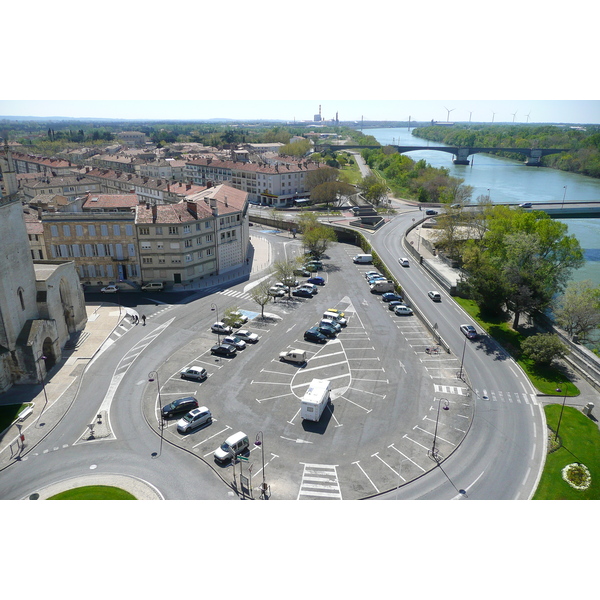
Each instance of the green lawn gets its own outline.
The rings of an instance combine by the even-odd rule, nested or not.
[[[455,301],[497,341],[512,355],[527,375],[532,383],[540,393],[548,395],[564,396],[565,394],[570,397],[579,395],[581,391],[559,370],[552,367],[536,367],[530,359],[521,356],[521,344],[526,336],[512,329],[509,322],[500,317],[487,317],[481,314],[478,307],[474,301],[454,296]],[[557,392],[557,388],[562,391]]]
[[[59,493],[49,498],[49,500],[137,500],[134,496],[122,489],[110,486],[95,485],[97,486],[85,486]]]
[[[539,485],[533,498],[535,500],[581,500],[600,499],[600,432],[596,423],[575,408],[566,406],[560,423],[559,434],[559,439],[562,443],[559,449],[548,455]],[[591,473],[591,486],[586,490],[576,490],[562,479],[561,470],[570,463],[583,463]],[[549,427],[555,432],[561,410],[563,404],[554,404],[545,406],[546,419]]]
[[[24,404],[15,404],[0,406],[0,432],[4,431],[8,427],[13,423],[21,412],[30,406],[29,402]]]

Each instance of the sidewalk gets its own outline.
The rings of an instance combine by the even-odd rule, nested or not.
[[[88,321],[74,348],[63,350],[63,356],[49,372],[43,384],[14,385],[10,390],[0,396],[0,405],[33,403],[32,410],[23,420],[18,420],[0,434],[0,470],[20,459],[36,446],[63,417],[75,398],[81,377],[87,365],[105,341],[131,309],[117,306],[111,303],[95,303],[86,305]]]

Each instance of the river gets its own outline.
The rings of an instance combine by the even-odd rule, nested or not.
[[[472,199],[473,204],[480,195],[490,195],[491,202],[533,202],[590,201],[600,201],[600,180],[585,176],[543,167],[527,167],[520,161],[483,154],[471,155],[471,166],[453,165],[451,154],[437,151],[423,150],[406,153],[415,160],[424,159],[434,167],[444,167],[450,170],[450,175],[464,179],[464,183],[474,188]],[[585,265],[573,273],[573,280],[591,279],[596,285],[600,285],[600,219],[567,219],[562,221],[567,225],[571,234],[575,235],[584,251]],[[423,140],[412,135],[407,128],[366,128],[362,130],[365,135],[372,135],[380,144],[406,145],[443,146],[444,144]]]

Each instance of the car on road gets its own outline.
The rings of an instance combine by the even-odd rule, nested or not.
[[[521,208],[532,208],[532,203],[530,202],[520,203],[519,206]]]
[[[236,333],[235,335],[225,337],[222,341],[223,344],[228,344],[234,346],[238,350],[242,350],[246,348],[246,342],[239,337]]]
[[[404,305],[399,305],[395,307],[394,311],[396,315],[401,316],[408,316],[413,315],[413,312],[411,308]]]
[[[293,296],[299,297],[312,298],[313,295],[312,292],[305,288],[296,288],[292,293]]]
[[[317,277],[312,277],[307,280],[307,283],[320,286],[324,286],[325,282],[324,278],[316,276]]]
[[[175,415],[188,412],[198,407],[198,401],[193,397],[184,397],[173,401],[162,408],[162,416],[165,418],[171,418]]]
[[[110,285],[103,287],[101,290],[100,289],[101,293],[116,293],[119,291],[119,287],[116,285]]]
[[[427,211],[426,209],[426,215],[437,215],[438,213],[438,211],[432,209],[428,209]]]
[[[462,204],[458,203],[455,203],[450,205],[450,208],[454,209],[458,209],[462,208]]]
[[[205,424],[212,422],[212,416],[210,411],[207,407],[203,406],[190,411],[181,419],[177,422],[177,431],[181,433],[187,433]]]
[[[230,344],[218,344],[211,347],[211,354],[221,356],[228,357],[232,357],[236,355],[236,347]]]
[[[281,287],[271,286],[268,291],[269,295],[273,296],[274,297],[282,297],[286,295],[287,290],[286,290]]]
[[[304,332],[304,340],[319,343],[327,343],[327,337],[320,332],[316,327],[312,327]]]
[[[428,296],[435,302],[441,302],[441,296],[439,292],[435,291],[428,291]]]
[[[211,331],[214,333],[220,334],[229,335],[233,333],[233,328],[230,326],[226,325],[222,322],[215,322],[211,327]]]
[[[399,264],[404,267],[408,267],[409,265],[409,263],[408,258],[404,257],[398,259]]]
[[[254,343],[258,342],[259,338],[258,334],[251,332],[248,330],[238,330],[235,335],[242,340],[248,343]]]
[[[200,366],[193,366],[188,368],[184,369],[180,372],[180,377],[183,379],[188,379],[198,381],[204,381],[207,377],[207,370]]]
[[[469,339],[474,339],[478,336],[476,329],[471,325],[465,324],[461,324],[459,330]]]
[[[397,294],[394,292],[384,292],[386,293],[382,294],[382,298],[383,302],[389,302],[398,300],[399,301],[403,301],[403,297],[401,295]]]
[[[335,329],[332,327],[321,322],[316,326],[316,328],[320,333],[329,338],[335,338],[337,333]]]

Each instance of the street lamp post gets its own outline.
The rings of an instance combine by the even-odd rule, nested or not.
[[[40,418],[47,405],[48,400],[46,391],[45,386],[45,373],[40,373],[40,381],[42,385],[44,395],[45,399],[44,407],[43,407],[41,412],[40,413]],[[44,360],[44,361],[48,358],[44,355],[40,355],[37,360],[38,366],[40,360]]]
[[[159,377],[157,371],[152,371],[148,373],[148,381],[152,382],[156,380],[157,386],[158,401],[159,421],[158,423],[160,432],[160,450],[159,454],[163,453],[162,452],[162,448],[164,427],[164,421],[162,411],[162,403],[160,389]]]
[[[564,208],[564,204],[566,196],[567,188],[566,184],[564,187],[563,185],[564,190],[562,202],[561,207],[561,209]]]
[[[217,317],[217,322],[219,322],[219,314],[217,305],[215,303],[211,303],[211,311],[216,311]],[[220,334],[218,331],[218,341],[219,345],[221,343],[220,338]]]
[[[444,403],[443,407],[444,411],[449,409],[449,404],[448,400],[444,398],[440,398],[438,401],[438,407],[435,428],[433,442],[431,452],[431,457],[438,462],[438,454],[436,448],[436,442],[438,425],[440,412],[440,408]]]
[[[555,434],[555,441],[557,441],[560,426],[565,405],[567,395],[568,391],[568,382],[566,388],[564,396],[561,409],[558,422],[557,427]],[[561,393],[563,391],[559,388],[556,388],[557,393]]]
[[[463,375],[463,371],[464,359],[466,347],[467,338],[465,338],[464,343],[462,355],[461,359],[461,363],[460,370],[458,378],[462,380]]]
[[[261,489],[261,497],[266,498],[267,488],[265,477],[264,449],[263,436],[263,432],[259,431],[256,436],[255,442],[255,446],[259,446],[261,450],[262,464],[262,475],[263,479]]]

